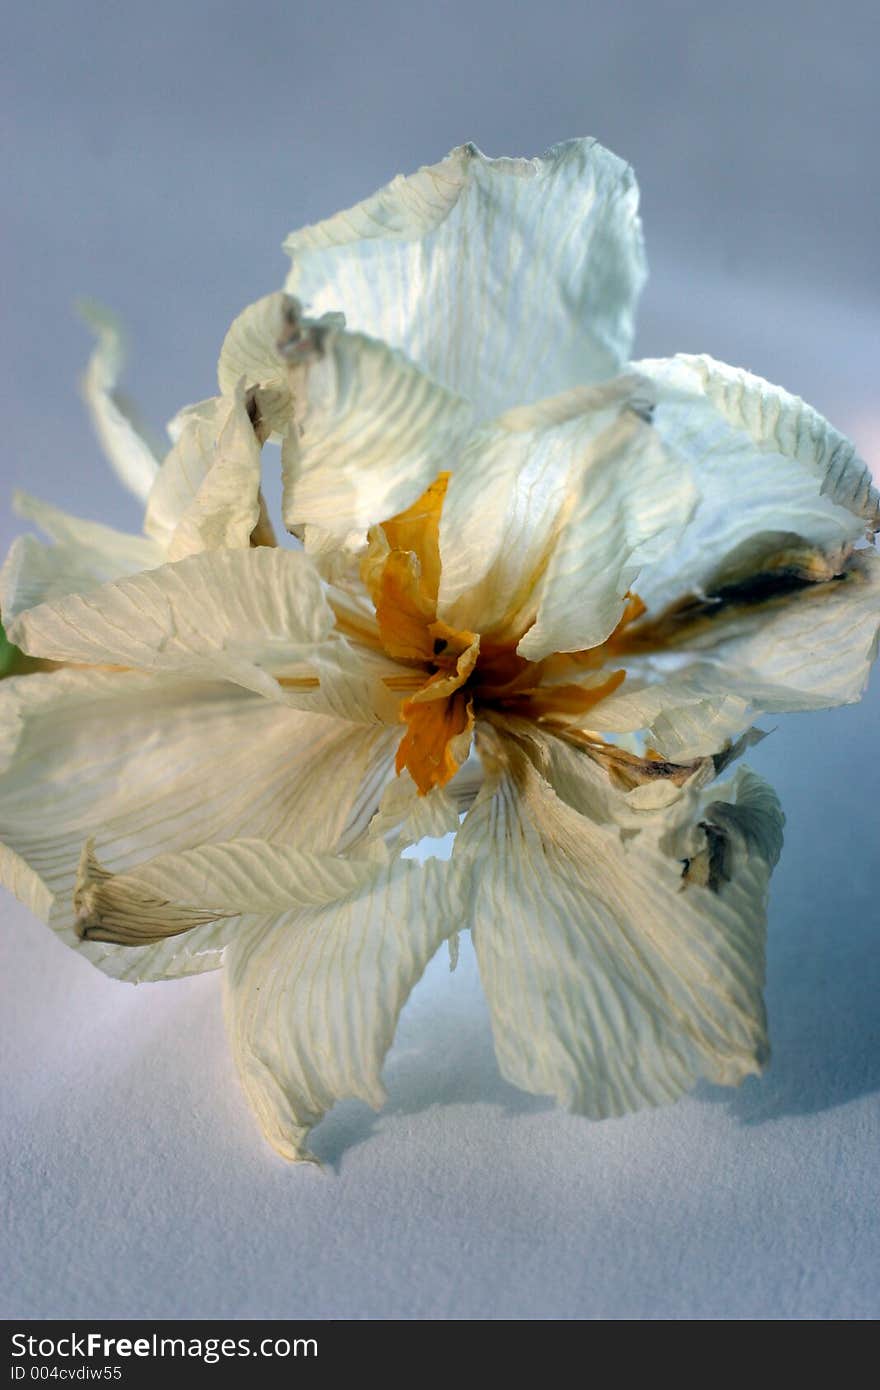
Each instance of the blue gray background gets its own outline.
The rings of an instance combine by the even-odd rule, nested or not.
[[[750,760],[777,784],[789,815],[788,844],[772,890],[768,992],[775,1057],[768,1075],[731,1095],[705,1087],[676,1108],[592,1127],[518,1094],[499,1081],[471,954],[452,978],[439,958],[409,1005],[388,1070],[390,1106],[380,1118],[354,1102],[339,1107],[315,1138],[329,1172],[288,1169],[263,1149],[236,1088],[222,1030],[217,976],[133,991],[102,978],[2,897],[5,1257],[0,1263],[0,1314],[10,1316],[867,1318],[877,1315],[880,1044],[877,935],[876,689],[859,708],[785,720]],[[80,294],[115,307],[132,331],[131,389],[155,423],[214,388],[213,366],[227,323],[244,304],[282,281],[282,236],[471,138],[489,154],[534,154],[567,135],[593,133],[636,167],[653,275],[645,297],[638,352],[709,351],[796,389],[851,434],[880,469],[877,99],[878,9],[869,3],[611,3],[338,3],[36,3],[4,7],[3,545],[17,529],[6,502],[17,484],[72,510],[136,529],[138,509],[108,478],[76,396],[89,338],[71,311]]]

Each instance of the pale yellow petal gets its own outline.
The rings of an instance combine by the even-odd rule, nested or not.
[[[162,547],[146,537],[124,533],[99,523],[75,517],[19,491],[14,498],[15,509],[20,516],[35,523],[54,543],[48,546],[29,533],[15,538],[0,575],[0,607],[7,624],[20,613],[43,602],[74,593],[85,593],[97,588],[107,581],[157,567],[165,558]]]
[[[528,1091],[549,1095],[576,1112],[599,1118],[674,1100],[700,1077],[730,1085],[761,1069],[768,1051],[762,1000],[766,886],[781,843],[781,814],[771,790],[744,770],[728,788],[707,793],[690,837],[676,825],[676,851],[664,850],[656,833],[622,837],[618,826],[581,814],[557,797],[518,744],[507,741],[485,750],[492,774],[459,833],[453,857],[464,893],[473,900],[472,931],[501,1068],[508,1080]]]
[[[189,411],[179,437],[169,453],[154,484],[148,500],[145,530],[165,547],[168,560],[176,560],[207,550],[248,547],[260,517],[261,449],[248,408],[243,383],[239,382],[228,396],[208,401]]]
[[[441,383],[472,400],[483,420],[513,406],[614,374],[629,354],[635,305],[646,275],[633,171],[592,139],[561,143],[537,159],[488,159],[471,144],[457,148],[445,159],[406,178],[399,177],[364,202],[328,220],[293,233],[285,244],[292,261],[288,287],[314,315],[341,308],[351,329],[382,339],[402,351]]]
[[[368,527],[406,509],[454,459],[471,420],[469,404],[432,381],[403,356],[376,340],[339,331],[320,333],[313,350],[304,353],[290,368],[295,413],[283,445],[284,517],[289,530],[310,524],[335,537],[338,543],[364,544]]]
[[[378,1108],[386,1098],[380,1074],[403,1004],[442,940],[453,931],[457,923],[446,896],[443,865],[433,860],[423,865],[400,859],[372,867],[368,880],[340,902],[292,913],[229,946],[225,976],[228,1026],[245,1093],[270,1144],[285,1158],[302,1161],[311,1157],[306,1147],[309,1131],[338,1099],[355,1096]]]
[[[392,771],[398,730],[347,723],[270,703],[232,684],[191,682],[163,675],[63,670],[3,680],[0,690],[0,880],[105,972],[128,979],[154,979],[215,967],[232,922],[222,919],[152,946],[125,948],[78,939],[72,893],[83,844],[93,837],[101,866],[113,872],[138,871],[148,859],[244,836],[264,838],[310,854],[352,852],[362,844]]]

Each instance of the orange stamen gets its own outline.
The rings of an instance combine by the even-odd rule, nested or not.
[[[450,474],[444,473],[406,510],[373,530],[370,549],[362,564],[362,576],[373,598],[381,643],[389,655],[416,668],[410,674],[384,677],[386,687],[410,696],[401,703],[401,719],[407,726],[397,752],[396,771],[408,770],[422,795],[449,782],[467,755],[476,706],[492,706],[536,720],[583,715],[619,687],[625,678],[625,670],[603,671],[628,626],[646,610],[638,596],[630,593],[619,623],[604,644],[589,651],[561,653],[534,663],[516,654],[518,636],[508,641],[481,640],[480,634],[456,630],[436,618],[440,576],[439,523]]]
[[[416,784],[421,795],[425,795],[434,788],[446,785],[459,770],[461,759],[456,757],[455,742],[470,734],[474,724],[473,701],[463,690],[457,690],[451,697],[423,702],[405,701],[401,712],[408,726],[397,751],[396,768],[398,774],[406,767]]]

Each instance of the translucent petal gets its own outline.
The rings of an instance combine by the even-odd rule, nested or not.
[[[289,296],[281,292],[274,292],[249,305],[233,322],[225,337],[218,364],[218,381],[223,395],[231,395],[242,380],[255,405],[255,426],[262,440],[282,437],[289,423],[293,405],[288,361],[279,346],[285,335],[292,302]],[[345,328],[344,314],[328,313],[312,324],[319,336],[332,329]]]
[[[388,784],[370,828],[370,836],[385,837],[398,849],[415,844],[425,838],[439,839],[458,830],[461,813],[469,809],[482,783],[482,769],[478,759],[472,758],[465,763],[453,779],[443,787],[435,786],[423,796],[406,768]]]
[[[205,550],[248,547],[260,516],[261,448],[248,411],[243,383],[239,382],[228,396],[207,401],[188,412],[180,436],[167,457],[149,495],[144,529],[167,549],[167,559],[174,561]]]
[[[333,331],[321,335],[319,348],[291,372],[294,397],[294,419],[283,444],[284,518],[289,530],[309,523],[342,540],[363,541],[369,527],[406,509],[456,455],[472,416],[469,404],[435,384],[401,355],[382,344],[361,336]]]
[[[116,389],[124,361],[123,339],[118,323],[112,315],[95,305],[82,305],[82,312],[99,339],[82,381],[83,396],[103,450],[123,484],[140,500],[145,500],[158,471],[159,460],[152,446],[135,422],[131,409]]]
[[[601,643],[621,618],[626,593],[643,564],[674,545],[694,506],[694,492],[688,470],[671,462],[641,414],[647,404],[645,382],[632,375],[511,412],[475,435],[450,480],[440,526],[441,574],[439,612],[445,622],[503,640],[521,639],[519,653],[535,660],[555,651],[581,650]]]
[[[766,784],[743,769],[730,786],[706,794],[689,837],[676,827],[675,853],[664,850],[656,834],[621,837],[618,827],[581,814],[559,799],[523,752],[508,742],[490,754],[495,769],[458,835],[452,861],[473,899],[472,936],[491,1013],[497,1056],[506,1079],[528,1091],[551,1095],[575,1112],[601,1118],[673,1100],[702,1076],[726,1085],[761,1070],[767,1051],[763,1002],[765,900],[768,879],[780,848],[782,819],[776,798]]]
[[[877,651],[880,632],[880,557],[872,548],[854,552],[841,578],[812,583],[765,602],[710,605],[706,616],[681,632],[677,650],[626,662],[628,674],[621,688],[590,711],[590,726],[596,730],[621,732],[648,727],[653,744],[667,756],[694,756],[719,750],[725,738],[741,731],[762,714],[818,709],[854,702],[862,695]]]
[[[483,420],[514,406],[615,374],[627,358],[632,338],[634,308],[645,277],[637,188],[630,168],[593,140],[560,143],[538,159],[487,159],[472,144],[455,149],[446,159],[407,178],[399,177],[362,203],[322,223],[294,232],[285,244],[293,262],[287,286],[313,314],[342,309],[350,329],[375,336],[400,349],[445,386],[472,399]]]
[[[777,552],[801,545],[828,554],[852,543],[880,524],[880,503],[869,472],[849,442],[803,401],[751,374],[705,357],[681,357],[638,362],[633,368],[651,379],[658,396],[653,423],[669,452],[693,471],[700,499],[692,521],[674,554],[643,572],[638,593],[653,611],[689,593],[709,592],[720,580],[743,576]]]
[[[20,492],[15,495],[14,506],[19,515],[36,523],[55,544],[47,546],[31,535],[22,535],[14,541],[0,574],[0,606],[8,624],[20,612],[43,602],[73,593],[87,593],[108,581],[158,566],[165,558],[162,548],[154,541],[144,537],[120,532],[98,523],[71,516],[44,502]]]
[[[222,395],[230,394],[242,378],[248,387],[287,380],[287,365],[276,346],[281,335],[284,297],[283,292],[273,292],[247,306],[235,319],[226,334],[218,363],[218,382]]]
[[[335,619],[318,576],[303,553],[273,548],[210,551],[110,584],[91,592],[41,604],[20,614],[9,626],[9,637],[29,654],[58,661],[132,667],[146,671],[173,672],[195,678],[232,680],[273,700],[356,720],[396,719],[397,706],[381,679],[387,670],[398,670],[394,664],[369,651],[355,652],[335,630]]]
[[[455,928],[456,921],[447,904],[444,882],[445,863],[400,860],[373,867],[369,880],[337,904],[292,913],[229,946],[225,973],[228,1023],[243,1086],[268,1141],[282,1156],[296,1161],[311,1158],[305,1146],[309,1131],[337,1099],[356,1096],[379,1108],[385,1099],[380,1073],[403,1004],[442,940]]]
[[[78,939],[72,895],[83,845],[92,837],[100,863],[112,872],[139,871],[147,860],[246,835],[281,842],[313,855],[351,850],[362,842],[392,770],[398,731],[345,723],[275,705],[230,684],[192,682],[139,674],[65,670],[4,680],[0,695],[0,879],[69,942],[107,973],[129,979],[154,979],[216,967],[227,935],[237,922],[213,922],[153,946],[128,948]],[[47,788],[51,788],[51,817],[47,818]]]

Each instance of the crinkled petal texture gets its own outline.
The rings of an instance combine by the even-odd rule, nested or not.
[[[806,584],[786,596],[755,603],[716,604],[698,612],[690,632],[674,632],[667,639],[670,648],[653,656],[621,658],[628,671],[625,683],[590,713],[590,726],[599,732],[650,731],[650,742],[666,757],[684,759],[717,752],[726,741],[763,714],[821,709],[853,702],[861,696],[877,653],[880,630],[880,559],[874,550],[855,551],[842,575]]]
[[[309,1131],[337,1099],[356,1096],[379,1108],[385,1099],[380,1073],[403,1004],[442,940],[459,925],[447,902],[444,864],[401,859],[371,866],[365,879],[334,903],[291,913],[232,942],[227,952],[226,989],[228,1025],[245,1092],[271,1145],[286,1158],[309,1158],[305,1145]]]
[[[291,235],[285,245],[293,260],[288,286],[310,313],[344,310],[348,327],[397,347],[446,387],[471,399],[484,419],[514,406],[615,374],[630,353],[635,305],[645,277],[637,188],[630,168],[591,139],[558,144],[540,159],[487,159],[472,144],[455,149],[446,159],[407,178],[400,177],[356,207]]]
[[[765,900],[768,877],[780,849],[782,818],[775,796],[761,780],[743,770],[729,787],[713,789],[713,801],[691,794],[692,829],[679,823],[675,845],[649,829],[622,837],[619,824],[600,819],[591,790],[564,802],[542,776],[523,744],[502,736],[484,758],[493,768],[458,837],[453,858],[464,894],[473,902],[472,933],[490,1010],[497,1054],[504,1076],[526,1091],[551,1095],[573,1111],[598,1119],[673,1100],[701,1077],[731,1085],[760,1070],[767,1053],[763,1002]]]
[[[762,998],[766,888],[781,845],[782,816],[773,791],[745,768],[722,787],[708,784],[756,735],[727,744],[760,714],[842,703],[861,694],[880,631],[880,558],[864,544],[880,525],[880,500],[852,446],[797,397],[706,357],[626,363],[644,270],[635,184],[628,168],[593,141],[570,141],[537,160],[488,160],[470,145],[291,240],[290,294],[266,295],[232,323],[217,366],[221,395],[180,412],[162,468],[115,391],[121,353],[116,326],[104,319],[84,388],[99,433],[123,481],[146,502],[145,540],[82,521],[25,498],[20,507],[55,542],[16,541],[0,577],[4,623],[26,654],[67,668],[7,679],[0,688],[0,878],[104,971],[135,981],[191,973],[226,961],[228,1020],[244,1088],[272,1145],[287,1158],[308,1158],[308,1131],[342,1096],[382,1104],[381,1070],[403,1004],[442,939],[471,926],[501,1068],[511,1082],[597,1119],[674,1099],[701,1077],[729,1085],[760,1069],[768,1052]],[[284,519],[306,552],[275,548],[260,491],[261,447],[270,436],[282,441]],[[403,857],[420,836],[456,835],[450,864]]]
[[[458,455],[473,415],[469,403],[434,382],[398,352],[381,343],[359,335],[332,330],[325,333],[303,363],[291,369],[294,417],[283,444],[284,520],[290,529],[310,523],[342,542],[360,543],[371,525],[406,509]]]
[[[35,523],[54,544],[48,545],[29,533],[19,536],[13,543],[0,573],[0,606],[7,626],[21,613],[44,602],[72,594],[88,593],[115,579],[160,566],[165,558],[164,549],[152,539],[120,532],[108,526],[69,515],[51,505],[23,493],[16,493],[14,506],[20,516]]]
[[[240,382],[252,393],[261,434],[264,438],[283,435],[288,425],[292,405],[287,365],[278,347],[282,331],[285,295],[274,292],[247,306],[231,324],[223,343],[218,364],[218,382],[223,396],[232,396]]]
[[[590,714],[591,727],[602,733],[648,729],[651,743],[670,758],[711,753],[762,713],[817,709],[859,699],[876,653],[880,620],[880,573],[876,551],[862,543],[880,523],[880,501],[868,470],[848,441],[802,401],[758,378],[703,357],[637,363],[656,395],[652,426],[671,464],[692,475],[698,502],[675,547],[645,563],[634,582],[649,612],[631,631],[618,654],[627,674],[625,682]]]
[[[296,300],[277,292],[250,305],[232,324],[222,348],[218,373],[225,398],[234,389],[247,391],[255,430],[264,438],[271,432],[282,438],[283,514],[288,529],[306,537],[307,548],[361,547],[369,526],[406,509],[460,453],[474,414],[470,403],[437,383],[400,352],[373,338],[343,331],[332,314],[319,321],[304,319]]]
[[[272,548],[207,552],[79,594],[45,602],[18,615],[8,628],[11,639],[30,655],[61,662],[121,666],[198,678],[231,680],[272,700],[367,723],[396,717],[396,705],[380,677],[393,664],[366,651],[356,655],[335,629],[335,618],[315,569],[303,553]]]
[[[181,419],[181,431],[152,486],[147,503],[145,530],[162,545],[171,561],[207,550],[247,547],[260,519],[261,449],[248,408],[244,385],[240,380],[228,395],[208,400],[190,408]]]
[[[804,401],[752,374],[705,357],[681,357],[636,362],[633,369],[651,382],[655,393],[654,427],[669,452],[685,467],[692,469],[700,500],[681,546],[661,565],[654,565],[640,580],[640,594],[652,612],[688,594],[712,594],[720,588],[764,572],[769,564],[792,570],[809,565],[810,551],[832,557],[880,525],[880,502],[869,471],[848,441]]]
[[[534,661],[555,652],[584,650],[602,643],[622,617],[626,593],[643,566],[674,548],[693,510],[696,496],[689,468],[668,452],[642,414],[650,406],[651,388],[643,378],[628,376],[512,411],[474,435],[451,478],[441,517],[439,615],[449,625],[480,632],[496,641],[519,641],[519,654]]]
[[[180,859],[180,853],[247,836],[294,848],[301,856],[351,852],[364,838],[393,768],[396,731],[307,714],[268,701],[235,685],[132,672],[61,671],[7,679],[0,686],[3,743],[0,754],[0,867],[3,883],[107,973],[134,980],[180,975],[217,966],[224,943],[238,930],[245,870],[238,864],[238,899],[234,894],[236,866],[215,857]],[[130,870],[140,891],[211,911],[183,935],[128,934],[131,946],[78,936],[73,896],[82,848],[90,839],[103,870],[122,874]],[[255,892],[251,911],[270,909]],[[165,863],[166,888],[157,876]]]
[[[143,536],[127,535],[96,523],[65,515],[53,506],[19,493],[16,499],[18,513],[37,524],[55,544],[49,548],[30,535],[18,538],[7,557],[2,582],[2,608],[7,620],[29,607],[64,594],[88,592],[107,580],[130,575],[204,550],[243,547],[272,540],[260,494],[260,447],[267,430],[261,430],[260,404],[269,410],[279,392],[285,400],[284,424],[290,415],[287,386],[278,383],[276,393],[246,391],[243,376],[229,381],[229,367],[223,375],[228,388],[225,395],[187,408],[175,420],[175,443],[164,461],[135,422],[133,410],[115,389],[123,361],[122,336],[115,318],[94,306],[86,314],[99,339],[83,381],[84,397],[104,451],[122,481],[146,506]],[[279,357],[275,370],[286,371]]]

